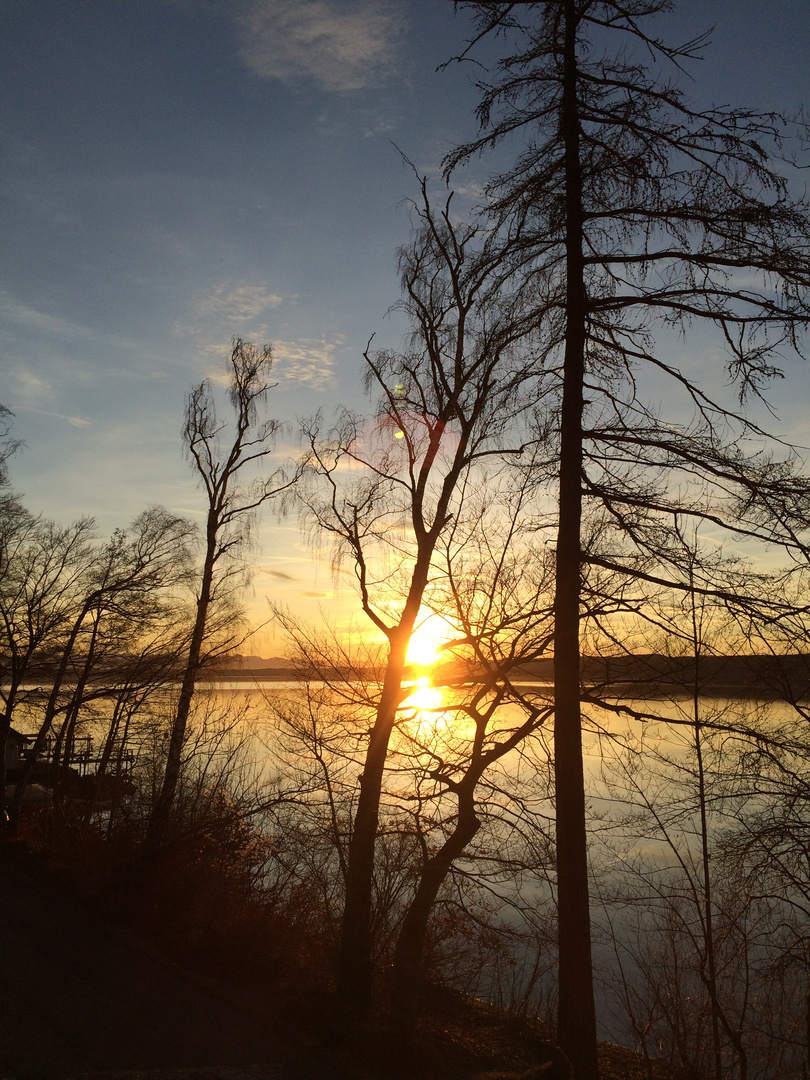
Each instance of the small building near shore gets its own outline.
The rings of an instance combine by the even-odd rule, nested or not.
[[[24,751],[33,740],[33,736],[26,735],[11,727],[7,736],[4,758],[4,763],[5,771],[8,772],[19,768],[24,755]]]

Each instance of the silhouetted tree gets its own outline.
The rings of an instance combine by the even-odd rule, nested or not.
[[[453,222],[449,201],[439,210],[432,206],[423,180],[415,239],[400,255],[403,298],[400,306],[411,319],[412,335],[405,353],[366,350],[367,383],[382,395],[376,416],[371,422],[347,413],[329,441],[321,436],[317,420],[308,427],[310,485],[303,491],[308,514],[321,533],[334,538],[338,555],[353,566],[363,611],[387,645],[381,687],[366,741],[356,812],[349,847],[338,986],[341,1002],[358,1018],[366,1014],[371,1002],[372,976],[371,914],[375,851],[383,780],[392,735],[402,703],[413,691],[407,684],[407,655],[412,632],[430,608],[430,596],[446,575],[436,562],[437,548],[487,469],[524,450],[529,416],[538,399],[536,315],[523,319],[524,299],[518,294],[495,296],[501,256],[474,227]]]
[[[11,437],[11,431],[13,415],[9,409],[0,404],[0,489],[8,485],[8,458],[20,447],[20,442]]]
[[[647,18],[670,6],[665,0],[556,0],[520,4],[482,1],[461,4],[475,17],[478,36],[502,33],[507,50],[492,83],[481,82],[480,136],[448,156],[448,171],[507,139],[520,142],[515,164],[489,182],[484,213],[512,250],[515,272],[543,288],[559,312],[559,511],[555,616],[555,742],[560,969],[559,1038],[581,1080],[597,1076],[590,940],[585,802],[580,720],[580,622],[586,569],[595,565],[688,589],[667,549],[666,519],[676,512],[707,518],[736,537],[778,541],[797,551],[806,521],[807,484],[792,478],[788,464],[745,449],[746,438],[759,446],[767,437],[740,405],[725,404],[697,383],[680,339],[677,353],[663,349],[655,334],[700,323],[716,330],[727,355],[726,371],[742,398],[758,395],[778,372],[777,357],[798,348],[798,335],[808,322],[808,204],[791,196],[786,162],[773,160],[786,126],[778,117],[729,108],[694,109],[677,86],[649,70],[651,60],[674,73],[700,52],[706,36],[670,47],[647,29]],[[583,511],[600,503],[622,543],[590,550],[583,542]],[[663,419],[644,397],[662,397],[661,381],[673,410]]]
[[[15,711],[35,695],[35,685],[49,678],[72,622],[81,607],[87,571],[93,555],[93,521],[85,518],[67,528],[31,515],[17,498],[9,496],[0,501],[0,693],[3,709],[0,725],[0,748],[4,754]],[[3,788],[5,792],[5,768],[2,764]]]
[[[535,834],[548,868],[553,862],[547,838],[528,806],[548,798],[547,781],[539,769],[534,784],[509,776],[518,756],[551,716],[550,702],[539,689],[526,690],[515,677],[525,675],[524,667],[548,653],[552,640],[551,598],[553,571],[546,549],[533,543],[537,534],[524,528],[533,487],[533,470],[528,468],[505,487],[490,482],[463,515],[457,516],[443,541],[437,563],[443,564],[446,585],[431,596],[430,605],[451,632],[442,654],[450,673],[433,677],[442,690],[434,707],[414,708],[415,720],[402,725],[396,763],[398,778],[410,771],[414,774],[413,814],[422,837],[423,858],[415,888],[406,906],[397,939],[392,979],[392,1015],[401,1032],[409,1034],[422,1001],[422,978],[429,923],[435,905],[457,861],[467,854],[474,868],[466,872],[473,878],[488,863],[484,853],[470,846],[485,825],[482,849],[501,851],[511,874],[524,868],[506,858],[513,828]]]
[[[151,850],[159,846],[165,833],[180,774],[183,749],[191,704],[200,670],[206,662],[236,646],[241,639],[235,600],[246,579],[243,553],[249,539],[251,519],[262,506],[296,481],[278,470],[266,479],[257,475],[273,453],[279,425],[276,420],[259,421],[259,408],[264,405],[270,385],[267,380],[272,366],[272,351],[235,338],[230,356],[228,398],[234,413],[233,426],[217,417],[213,387],[208,379],[193,388],[188,399],[183,433],[186,451],[207,497],[202,559],[197,588],[196,613],[185,663],[177,705],[170,732],[163,782],[149,822],[147,845]],[[215,614],[220,634],[214,633]],[[225,433],[231,441],[222,444]]]
[[[141,514],[128,530],[119,530],[102,549],[91,543],[93,523],[88,518],[65,530],[38,520],[33,534],[15,553],[10,580],[16,588],[5,599],[6,646],[19,665],[24,660],[27,675],[35,658],[45,699],[34,742],[11,803],[15,813],[21,804],[24,789],[60,715],[64,718],[58,742],[70,741],[81,706],[92,698],[110,697],[117,678],[108,671],[100,651],[105,644],[119,650],[118,664],[126,666],[125,651],[137,643],[140,632],[147,633],[156,621],[177,620],[178,608],[166,600],[187,572],[190,527],[187,521],[156,507]]]

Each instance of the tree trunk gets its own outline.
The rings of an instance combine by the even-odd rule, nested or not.
[[[78,678],[71,703],[54,744],[53,754],[51,759],[53,787],[53,799],[55,807],[63,808],[65,801],[64,787],[69,778],[69,769],[75,743],[75,731],[84,694],[93,666],[101,614],[97,611],[81,672]]]
[[[427,928],[430,914],[440,889],[453,863],[460,856],[479,830],[480,823],[475,812],[473,795],[476,786],[472,783],[459,793],[459,814],[455,828],[442,846],[428,861],[423,869],[417,889],[408,909],[398,937],[395,955],[392,994],[393,1022],[401,1036],[406,1038],[411,1034],[417,1014]]]
[[[580,655],[579,632],[581,582],[581,530],[583,442],[582,428],[587,306],[584,279],[582,190],[577,99],[576,16],[574,0],[565,0],[564,74],[562,120],[565,150],[567,291],[559,486],[559,521],[556,554],[555,611],[555,772],[559,965],[558,1042],[573,1064],[576,1080],[597,1080],[598,1072],[591,949],[585,801],[580,705]]]
[[[182,763],[182,754],[191,707],[201,664],[200,659],[205,638],[213,585],[214,569],[216,559],[218,524],[215,511],[209,510],[206,534],[206,550],[194,626],[188,652],[182,684],[170,735],[167,757],[161,789],[149,820],[145,845],[147,853],[154,853],[164,841],[170,813],[175,799]]]
[[[0,784],[3,784],[0,788],[0,834],[6,830],[6,810],[5,791],[6,781],[5,758],[11,724],[11,712],[6,708],[0,715]]]
[[[401,624],[396,635],[392,634],[386,674],[375,724],[370,736],[361,779],[357,810],[350,843],[345,906],[343,916],[338,978],[338,996],[347,1019],[361,1024],[370,1009],[372,997],[371,907],[375,845],[378,827],[382,782],[391,734],[402,695],[401,687],[411,627],[405,629]]]
[[[86,617],[98,598],[95,594],[86,601],[75,621],[63,650],[59,665],[51,689],[42,722],[9,806],[9,815],[12,820],[16,820],[21,806],[26,785],[30,782],[36,762],[43,750],[57,712],[58,700],[76,640]]]
[[[421,527],[416,529],[421,547],[414,566],[408,595],[398,625],[388,632],[389,651],[384,682],[373,728],[370,734],[360,784],[357,810],[349,848],[348,868],[338,973],[338,997],[344,1022],[361,1032],[370,1015],[373,987],[371,925],[374,859],[382,786],[390,739],[396,720],[397,711],[403,699],[402,683],[406,668],[407,651],[429,576],[430,564],[437,533],[426,533]],[[451,488],[445,480],[445,494],[439,501],[436,518],[442,521]]]

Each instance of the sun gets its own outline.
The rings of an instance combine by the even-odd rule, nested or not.
[[[436,642],[418,631],[410,639],[406,658],[408,664],[424,667],[432,666],[438,660],[438,647]]]
[[[441,647],[452,635],[452,629],[441,617],[434,615],[430,615],[418,624],[411,636],[406,657],[407,663],[418,667],[430,667],[438,661],[441,653]]]

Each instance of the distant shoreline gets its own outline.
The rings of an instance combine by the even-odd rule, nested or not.
[[[810,655],[793,653],[780,656],[754,654],[737,656],[704,656],[696,663],[694,656],[670,657],[659,654],[631,655],[608,657],[582,657],[582,687],[608,698],[658,699],[689,696],[696,690],[701,697],[799,701],[810,701]],[[247,687],[260,684],[304,683],[309,679],[316,682],[325,681],[316,670],[307,674],[274,657],[263,667],[260,657],[250,657],[249,662],[202,669],[197,685]],[[513,670],[511,677],[515,685],[547,690],[553,686],[554,662],[550,657],[523,665]],[[432,669],[431,674],[437,685],[457,680],[480,681],[480,674],[459,664],[449,663]],[[352,681],[374,681],[374,672],[348,668],[330,671],[330,679]],[[415,664],[405,677],[413,680],[429,672]],[[27,689],[32,690],[38,686],[35,675]],[[49,675],[44,670],[40,675],[46,683]],[[73,684],[66,678],[65,687]]]
[[[607,700],[650,700],[689,699],[693,692],[687,687],[675,683],[652,686],[639,683],[617,682],[606,684],[584,684],[585,692],[599,687],[602,695]],[[700,689],[699,696],[703,699],[732,699],[756,701],[789,700],[771,687],[733,684],[712,684]],[[293,672],[268,674],[260,673],[247,675],[231,674],[203,680],[198,685],[214,687],[220,684],[243,686],[248,689],[258,683],[305,684],[307,679]],[[518,679],[512,681],[516,687],[549,691],[554,685],[552,681]],[[797,701],[810,701],[810,692],[795,697]],[[313,681],[323,681],[313,677]]]

